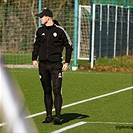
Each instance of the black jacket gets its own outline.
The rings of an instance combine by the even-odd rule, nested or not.
[[[53,62],[63,61],[62,60],[62,54],[64,46],[66,48],[65,61],[65,62],[69,63],[71,58],[72,46],[70,39],[68,35],[65,30],[61,27],[56,25],[49,26],[45,26],[45,25],[37,29],[34,45],[34,48],[32,54],[32,60],[37,60],[37,59],[39,55],[39,61],[43,61],[47,60]]]

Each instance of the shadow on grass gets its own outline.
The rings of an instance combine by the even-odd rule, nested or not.
[[[88,117],[90,116],[76,113],[64,113],[66,114],[61,114],[61,121],[62,125],[64,123],[66,123],[72,120],[77,119],[83,119]]]

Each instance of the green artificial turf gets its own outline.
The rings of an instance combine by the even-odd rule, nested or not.
[[[116,72],[118,73],[100,72],[90,72],[68,71],[63,73],[63,84],[62,88],[63,98],[63,106],[61,116],[62,121],[62,125],[53,125],[53,123],[47,124],[42,124],[42,122],[45,118],[45,113],[32,118],[34,121],[39,133],[50,133],[56,130],[81,122],[86,122],[86,123],[77,127],[64,131],[64,133],[122,133],[129,133],[133,132],[132,128],[133,124],[127,125],[123,123],[133,123],[132,89],[115,94],[110,95],[97,98],[99,96],[120,90],[132,86],[132,73],[124,73]],[[41,86],[39,78],[38,71],[33,69],[9,69],[9,71],[14,78],[15,78],[19,85],[24,95],[24,101],[29,111],[28,115],[36,114],[45,111],[43,100],[43,90]],[[91,98],[95,98],[92,101]],[[86,102],[81,100],[87,100]],[[76,102],[80,102],[75,105]],[[69,107],[65,107],[66,104]],[[53,115],[55,113],[53,110]]]

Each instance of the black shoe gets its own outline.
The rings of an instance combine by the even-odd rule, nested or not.
[[[60,117],[55,116],[54,119],[54,124],[56,125],[57,124],[61,124]]]
[[[53,117],[46,117],[46,119],[41,123],[49,123],[53,121]]]

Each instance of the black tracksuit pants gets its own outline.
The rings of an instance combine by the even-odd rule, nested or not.
[[[40,61],[39,64],[39,71],[40,79],[44,92],[44,102],[46,110],[47,116],[47,117],[52,116],[52,107],[54,103],[55,111],[56,114],[55,115],[60,117],[61,110],[62,104],[62,63],[60,62],[54,62],[44,61]],[[54,95],[54,101],[53,99],[52,94],[52,90]]]

